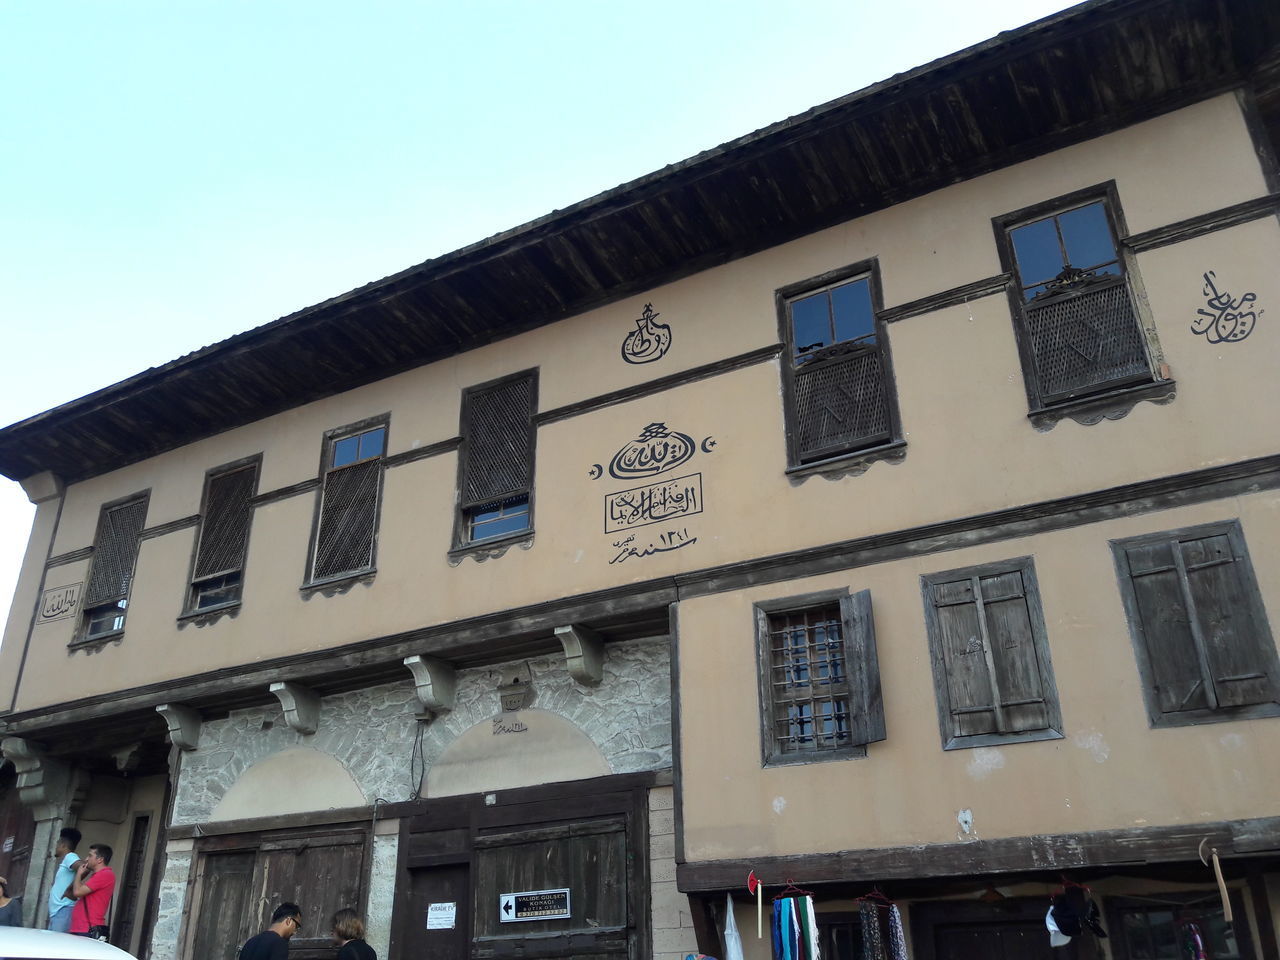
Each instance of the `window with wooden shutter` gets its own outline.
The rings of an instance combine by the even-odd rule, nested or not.
[[[365,573],[373,570],[382,482],[383,459],[386,447],[387,426],[384,422],[375,426],[364,425],[359,429],[347,428],[332,435],[326,441],[325,468],[319,513],[314,538],[311,580],[317,582]]]
[[[756,606],[764,763],[800,762],[865,755],[866,745],[886,738],[870,593],[866,590],[852,596],[842,591],[761,603]]]
[[[138,538],[144,526],[149,497],[143,495],[102,508],[94,540],[92,559],[82,602],[83,615],[82,640],[97,639],[123,631],[138,549]]]
[[[532,527],[532,504],[535,434],[532,418],[536,408],[537,386],[536,372],[529,371],[466,390],[463,396],[461,429],[459,515],[455,543],[459,547],[505,539],[527,533]]]
[[[937,693],[939,720],[944,748],[949,749],[1061,737],[1061,722],[1044,624],[1031,557],[928,575],[922,578],[933,673]]]
[[[783,331],[790,353],[785,369],[791,462],[804,464],[880,447],[898,439],[898,414],[886,333],[878,314],[878,286],[874,262],[853,267],[806,284],[789,287],[780,294]]]
[[[1280,666],[1238,520],[1112,542],[1135,652],[1142,676],[1150,721],[1156,726],[1280,715]]]
[[[1035,410],[1153,382],[1152,366],[1129,275],[1130,268],[1121,253],[1117,238],[1114,197],[1100,189],[997,219],[997,229],[1005,264],[1014,277],[1015,324],[1030,402]]]
[[[252,510],[251,500],[257,488],[258,465],[257,461],[231,468],[212,471],[206,479],[200,530],[193,567],[188,606],[188,612],[198,612],[235,604],[241,599],[242,577]]]

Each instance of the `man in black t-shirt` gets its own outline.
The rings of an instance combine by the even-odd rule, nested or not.
[[[301,929],[300,909],[296,904],[287,902],[279,905],[274,912],[270,926],[264,931],[252,937],[244,943],[237,955],[238,960],[288,960],[288,939]]]

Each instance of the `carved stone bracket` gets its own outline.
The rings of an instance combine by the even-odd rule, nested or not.
[[[453,667],[439,660],[419,655],[413,655],[404,659],[404,663],[413,674],[417,697],[424,713],[433,718],[439,714],[454,709],[456,694],[456,674]]]
[[[14,766],[17,773],[17,785],[21,802],[32,810],[35,819],[43,820],[61,816],[69,804],[72,783],[71,770],[66,763],[49,758],[41,744],[16,737],[7,737],[0,744],[0,751]]]
[[[568,672],[576,682],[585,686],[597,686],[602,682],[604,653],[602,640],[596,632],[586,627],[578,625],[567,625],[555,628],[555,634],[564,650]]]
[[[155,708],[166,722],[171,743],[183,751],[192,751],[197,749],[202,723],[201,715],[194,709],[180,704],[162,704]]]
[[[274,682],[269,685],[270,692],[275,695],[283,707],[286,722],[290,728],[304,735],[314,734],[318,728],[320,708],[320,697],[310,689],[292,682]]]

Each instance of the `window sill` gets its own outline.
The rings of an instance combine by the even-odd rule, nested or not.
[[[1280,703],[1261,703],[1252,705],[1217,709],[1204,709],[1166,714],[1157,714],[1150,716],[1150,727],[1155,728],[1169,728],[1214,723],[1250,720],[1273,717],[1280,717]]]
[[[447,559],[450,566],[459,566],[468,556],[480,563],[502,557],[512,546],[518,546],[525,550],[531,549],[534,538],[534,530],[528,529],[513,534],[453,548],[448,552]]]
[[[200,628],[214,624],[223,617],[236,618],[241,608],[241,601],[237,600],[215,606],[185,612],[177,618],[177,626],[180,631],[190,624]]]
[[[67,646],[69,654],[81,651],[92,653],[96,652],[110,643],[118,644],[124,640],[124,629],[100,635],[91,638],[85,638],[71,641]]]
[[[819,475],[830,481],[862,475],[876,462],[902,463],[905,458],[907,445],[905,440],[897,440],[878,446],[830,457],[822,460],[786,467],[785,474],[792,485],[800,485],[812,476]]]
[[[787,753],[770,756],[764,761],[763,768],[803,765],[857,759],[863,759],[867,757],[867,745],[858,745],[835,750]]]
[[[299,588],[304,600],[309,600],[313,595],[320,594],[327,598],[347,593],[357,584],[370,584],[376,576],[376,568],[371,568],[321,580],[316,580],[305,583]]]
[[[1036,430],[1042,432],[1050,431],[1061,419],[1071,419],[1082,425],[1095,425],[1103,419],[1116,420],[1123,418],[1140,402],[1147,401],[1160,405],[1170,403],[1176,397],[1176,381],[1170,379],[1154,381],[1117,389],[1052,405],[1031,409],[1027,416]]]
[[[953,737],[944,743],[943,749],[948,751],[953,750],[1031,742],[1038,742],[1064,739],[1064,734],[1053,728],[1022,733],[1000,734],[986,734],[958,737]]]

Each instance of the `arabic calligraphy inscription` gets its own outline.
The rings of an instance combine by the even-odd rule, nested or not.
[[[671,522],[678,518],[694,515],[702,512],[702,474],[691,474],[609,494],[605,497],[605,532],[610,533],[661,522]]]
[[[36,624],[52,622],[68,618],[74,615],[79,608],[82,582],[48,589],[42,593],[36,620]]]
[[[644,364],[661,359],[668,351],[672,342],[672,333],[669,325],[657,323],[656,319],[660,314],[653,311],[652,304],[645,304],[642,316],[635,321],[637,329],[627,335],[621,347],[621,356],[629,364]]]
[[[614,456],[608,466],[609,475],[619,479],[631,479],[656,475],[676,468],[688,461],[697,450],[695,441],[687,435],[669,430],[664,423],[654,422],[645,427],[638,437],[624,445]]]
[[[1206,307],[1197,309],[1197,317],[1192,320],[1191,329],[1194,334],[1204,336],[1208,343],[1235,343],[1243,340],[1253,331],[1257,319],[1264,311],[1252,309],[1257,299],[1255,292],[1246,292],[1238,299],[1233,298],[1229,292],[1219,292],[1215,272],[1211,270],[1203,274],[1203,284],[1202,291],[1206,299]]]
[[[643,557],[662,552],[667,552],[689,546],[697,542],[697,536],[690,536],[686,527],[676,530],[667,530],[660,534],[656,539],[645,544],[638,543],[635,533],[612,544],[618,552],[609,562],[613,564],[620,563],[633,557]]]

